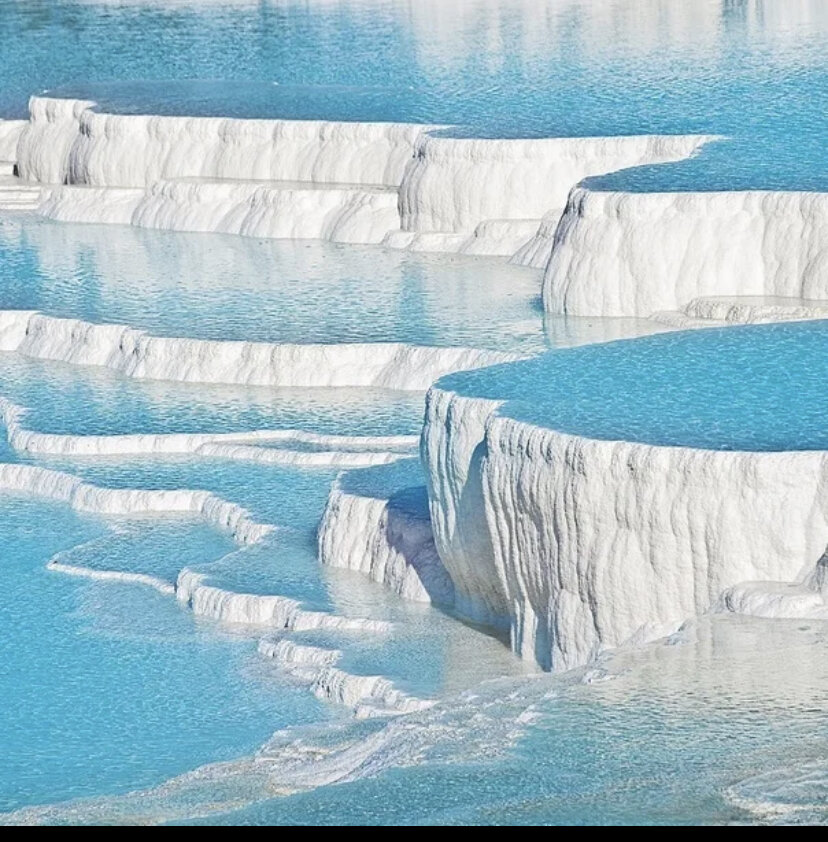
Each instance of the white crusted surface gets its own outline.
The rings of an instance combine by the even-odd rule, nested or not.
[[[828,299],[828,194],[760,191],[736,192],[642,193],[599,192],[576,187],[571,193],[558,229],[544,279],[543,300],[548,312],[596,316],[647,316],[658,311],[682,310],[693,299],[712,296],[773,296],[813,299]]]
[[[21,138],[19,161],[22,177],[51,184],[71,183],[105,187],[143,187],[162,178],[177,177],[283,180],[297,180],[318,183],[397,185],[413,152],[415,140],[427,126],[406,124],[280,120],[112,115],[93,111],[94,103],[35,96],[30,99],[30,124]]]
[[[465,139],[435,134],[431,125],[113,115],[95,112],[90,102],[31,97],[29,122],[18,142],[20,175],[27,180],[66,187],[53,190],[40,209],[44,215],[63,221],[112,222],[183,231],[214,231],[260,237],[317,238],[349,243],[383,243],[388,247],[515,257],[515,262],[541,267],[549,254],[552,235],[570,188],[585,177],[637,165],[679,160],[695,153],[710,137],[683,135],[528,139]]]
[[[437,550],[455,585],[455,607],[460,613],[480,622],[502,627],[509,624],[509,604],[498,577],[490,535],[485,519],[480,473],[485,425],[490,414],[501,404],[497,401],[471,400],[432,387],[427,397],[421,452],[428,487],[430,512]]]
[[[266,183],[231,181],[161,181],[152,185],[135,209],[130,222],[136,226],[172,230],[228,233],[261,238],[318,239],[346,243],[379,243],[389,231],[399,229],[396,191],[372,190],[357,186],[305,186],[294,183]]]
[[[419,140],[416,157],[407,170],[400,191],[400,205],[403,230],[421,232],[471,232],[484,220],[540,220],[547,213],[559,216],[570,188],[585,177],[641,164],[676,160],[690,156],[709,138],[697,136],[651,136],[559,138],[510,140],[450,138],[424,134]]]
[[[687,328],[735,324],[757,324],[782,321],[795,321],[828,318],[828,301],[766,296],[712,296],[693,299],[680,311],[665,311],[654,313],[651,317],[658,322],[680,328]]]
[[[0,463],[0,490],[25,493],[66,503],[76,510],[107,515],[128,515],[174,513],[189,514],[200,517],[216,528],[226,532],[238,543],[244,545],[257,543],[273,531],[273,527],[253,521],[245,509],[205,491],[189,490],[153,490],[104,488],[85,483],[70,474],[26,464]]]
[[[43,189],[37,210],[40,215],[55,221],[85,223],[131,224],[136,209],[144,196],[144,190],[133,188],[109,188],[78,186],[56,186]]]
[[[347,386],[372,386],[403,390],[424,390],[443,373],[515,359],[514,355],[463,348],[439,348],[390,343],[361,343],[328,345],[310,344],[306,345],[204,340],[153,336],[128,326],[94,324],[78,320],[56,318],[30,311],[0,311],[0,350],[15,351],[32,358],[59,361],[76,365],[104,366],[128,377],[191,382],[297,387]]]
[[[431,525],[427,513],[421,515],[393,505],[392,500],[347,492],[338,481],[331,490],[319,529],[318,540],[320,562],[327,565],[359,572],[405,599],[449,605],[453,604],[453,585],[435,549]]]
[[[0,161],[9,162],[13,163],[17,161],[17,148],[20,136],[28,124],[28,122],[23,120],[0,120]]]
[[[474,619],[490,623],[493,616],[509,623],[514,650],[546,667],[565,668],[585,663],[602,650],[666,635],[688,618],[711,608],[726,589],[751,581],[795,582],[814,566],[828,540],[828,455],[822,452],[741,453],[592,440],[559,433],[497,415],[495,402],[462,397],[433,388],[429,394],[423,444],[437,545],[455,583],[458,608]]]

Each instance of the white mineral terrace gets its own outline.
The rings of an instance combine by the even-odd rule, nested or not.
[[[293,387],[370,386],[401,390],[424,390],[442,374],[461,369],[478,367],[515,359],[516,355],[465,348],[415,346],[397,343],[297,344],[207,340],[154,336],[128,326],[96,324],[74,319],[57,318],[26,310],[0,310],[0,350],[13,351],[34,359],[58,361],[74,365],[105,367],[127,377],[181,382]]]
[[[498,401],[468,397],[434,387],[428,394],[423,446],[436,547],[455,584],[457,610],[474,620],[509,627],[514,651],[549,668],[567,668],[584,664],[607,648],[664,637],[690,618],[713,609],[773,616],[818,616],[825,604],[824,550],[828,541],[828,454],[824,451],[758,452],[721,451],[598,440],[561,433],[500,415]]]
[[[506,256],[539,267],[547,261],[555,227],[571,187],[585,177],[636,165],[679,160],[695,153],[708,138],[703,136],[646,136],[492,140],[449,138],[433,131],[439,127],[410,124],[135,116],[97,113],[94,102],[36,96],[30,100],[30,120],[5,123],[0,133],[0,157],[16,163],[21,189],[41,189],[39,213],[57,220],[127,224],[184,231],[213,231],[260,237],[319,238],[348,243],[382,243],[390,247]]]
[[[707,136],[653,136],[490,140],[449,137],[437,127],[407,124],[135,116],[98,113],[93,102],[32,97],[29,120],[0,122],[0,208],[33,209],[51,219],[280,238],[314,238],[416,250],[495,255],[544,270],[543,301],[547,312],[590,317],[651,317],[667,327],[695,327],[825,317],[828,313],[828,193],[770,192],[603,193],[580,184],[586,177],[633,166],[681,160],[699,152]],[[513,650],[549,669],[585,664],[605,649],[667,635],[698,613],[724,609],[766,616],[825,616],[825,547],[828,542],[828,456],[824,451],[729,452],[588,439],[501,416],[499,401],[464,396],[435,387],[429,392],[421,452],[429,496],[430,520],[391,506],[388,499],[333,486],[319,534],[321,561],[363,573],[409,600],[442,602],[469,619],[510,631]],[[37,359],[107,367],[127,377],[273,386],[368,386],[424,391],[444,373],[516,360],[517,356],[467,348],[419,347],[401,344],[295,345],[156,337],[126,326],[94,324],[27,311],[1,311],[0,348]],[[242,436],[64,437],[39,434],[22,426],[19,408],[3,404],[9,440],[17,451],[63,455],[166,452],[349,466],[390,462],[410,451],[411,442],[332,443],[325,456],[257,448],[267,431]],[[358,622],[302,610],[292,599],[226,593],[185,569],[174,589],[197,612],[217,619],[298,629]],[[309,653],[277,643],[270,654],[310,677],[314,692],[368,714],[375,706],[412,711],[420,705],[374,677],[349,678],[336,669],[334,655]],[[73,487],[63,495],[89,498]]]

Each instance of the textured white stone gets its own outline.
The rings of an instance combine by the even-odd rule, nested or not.
[[[190,607],[194,614],[224,623],[296,631],[319,629],[337,631],[376,632],[387,632],[391,625],[384,621],[305,610],[297,600],[280,595],[265,595],[233,592],[219,587],[206,584],[207,575],[185,568],[178,575],[176,583],[176,598]]]
[[[337,662],[342,656],[342,651],[313,646],[301,645],[284,638],[271,639],[267,638],[261,638],[258,644],[258,652],[265,657],[274,660],[282,666],[289,667],[320,667],[329,666]]]
[[[402,249],[414,252],[433,252],[456,253],[485,256],[509,256],[522,251],[535,238],[540,221],[532,219],[528,220],[503,220],[493,219],[480,222],[472,233],[397,231],[388,232],[381,243],[388,248]],[[518,265],[522,263],[517,260],[511,260]]]
[[[439,348],[392,343],[293,344],[203,340],[153,336],[128,326],[95,324],[78,320],[56,318],[30,311],[0,311],[0,350],[13,351],[32,358],[59,361],[75,365],[103,366],[128,377],[189,382],[295,387],[352,386],[372,386],[403,390],[424,390],[438,377],[451,371],[477,367],[515,359],[515,355],[463,348]]]
[[[598,192],[579,187],[572,190],[559,225],[544,279],[543,297],[546,311],[589,316],[648,316],[657,311],[682,310],[693,299],[712,296],[774,296],[811,299],[828,299],[828,194],[760,191],[736,192],[642,193]]]
[[[433,706],[435,701],[417,698],[409,695],[394,686],[390,680],[380,676],[363,676],[351,674],[332,666],[321,669],[313,683],[312,692],[319,698],[351,708],[358,719],[421,711]]]
[[[39,212],[59,221],[116,223],[183,231],[213,231],[259,237],[324,239],[348,243],[380,243],[393,248],[516,257],[516,262],[540,267],[549,255],[551,237],[570,188],[587,176],[634,165],[679,160],[695,153],[709,138],[705,136],[650,136],[505,140],[447,138],[426,125],[112,115],[95,112],[90,102],[32,97],[29,122],[18,141],[20,176],[35,182],[64,186],[50,190]]]
[[[725,590],[714,608],[720,612],[729,612],[769,618],[828,619],[828,548],[813,568],[804,572],[796,582],[753,581],[741,583]]]
[[[318,239],[344,243],[380,243],[389,231],[400,228],[396,191],[344,186],[307,186],[295,183],[284,183],[177,181],[161,181],[152,185],[134,211],[130,222],[136,226],[172,230],[228,233],[261,238]]]
[[[38,97],[31,97],[29,103],[30,121],[19,137],[17,148],[17,161],[19,174],[24,180],[46,184],[64,184],[69,178],[71,151],[80,134],[79,118],[94,105],[92,101]]]
[[[485,424],[490,414],[501,404],[497,401],[471,400],[432,387],[427,396],[421,455],[428,485],[430,513],[436,548],[455,586],[455,607],[459,613],[485,624],[502,627],[509,624],[509,605],[499,581],[489,529],[486,524],[482,493],[481,465]]]
[[[274,640],[266,638],[260,641],[258,647],[259,653],[275,661],[292,676],[310,685],[312,691],[317,698],[349,707],[357,718],[395,715],[423,710],[432,706],[435,702],[413,697],[395,687],[391,681],[380,676],[366,676],[351,674],[334,666],[343,655],[340,651],[298,644],[283,638]]]
[[[274,531],[272,526],[255,522],[245,509],[205,491],[191,490],[156,490],[104,488],[85,483],[73,475],[27,464],[5,463],[0,465],[0,490],[20,492],[65,503],[79,511],[121,516],[180,513],[199,517],[212,526],[227,533],[240,545],[257,544]]]
[[[248,120],[225,118],[115,115],[95,112],[93,102],[34,96],[30,100],[30,122],[20,140],[18,161],[22,178],[53,184],[69,183],[103,187],[143,187],[163,178],[250,179],[397,186],[412,155],[417,137],[427,126],[408,124],[281,120]]]
[[[453,585],[436,551],[430,521],[427,514],[419,516],[415,513],[395,507],[387,499],[346,492],[338,480],[331,490],[318,532],[319,559],[323,564],[359,572],[405,599],[421,602],[449,605],[453,604]]]
[[[547,667],[566,668],[584,664],[604,649],[660,637],[676,629],[686,619],[713,608],[725,590],[746,581],[796,582],[813,570],[828,541],[828,454],[820,451],[750,453],[704,450],[585,439],[499,416],[496,403],[459,396],[433,388],[428,396],[423,446],[437,547],[455,583],[458,608],[475,620],[508,622],[514,651]]]
[[[762,296],[713,296],[693,299],[680,311],[664,311],[654,313],[651,318],[659,322],[679,328],[686,328],[735,324],[756,324],[783,321],[796,321],[828,318],[828,301]]]
[[[56,221],[82,223],[132,224],[133,217],[138,206],[144,197],[144,190],[135,188],[108,188],[64,185],[43,188],[37,210],[40,215]]]
[[[570,189],[585,177],[641,164],[679,160],[694,153],[710,138],[698,136],[656,136],[555,138],[510,140],[451,138],[424,134],[419,138],[416,156],[406,171],[400,190],[400,206],[403,230],[419,232],[472,232],[483,220],[541,220],[547,213],[559,217]]]
[[[536,231],[530,239],[513,253],[510,262],[516,265],[521,265],[536,268],[545,268],[549,261],[554,243],[554,238],[561,216],[561,211],[557,209],[547,213],[540,222]]]
[[[20,137],[27,126],[29,122],[21,120],[0,120],[0,161],[16,163],[17,159],[17,148]]]

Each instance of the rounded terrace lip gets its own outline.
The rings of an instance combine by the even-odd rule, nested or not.
[[[828,319],[780,324],[738,326],[687,331],[551,351],[532,359],[473,372],[450,374],[437,382],[437,388],[467,396],[504,402],[497,414],[575,436],[605,440],[639,442],[652,445],[735,451],[828,450],[828,435],[822,410],[828,378]]]

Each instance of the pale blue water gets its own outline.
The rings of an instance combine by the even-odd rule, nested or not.
[[[316,528],[336,470],[306,470],[215,460],[180,457],[160,459],[91,459],[69,463],[49,460],[48,464],[69,471],[96,485],[115,488],[190,489],[206,489],[247,509],[256,521],[279,526],[284,528],[260,547],[247,547],[236,552],[230,543],[222,553],[206,553],[201,560],[212,562],[229,551],[234,554],[216,566],[210,565],[211,580],[223,587],[238,591],[263,594],[275,593],[301,600],[310,608],[328,610],[334,609],[316,562]],[[176,572],[186,564],[177,565]],[[141,568],[138,572],[152,572]]]
[[[732,327],[681,332],[549,352],[524,362],[450,375],[437,382],[443,387],[464,394],[508,401],[499,413],[562,432],[599,439],[640,441],[652,444],[683,446],[720,450],[774,451],[828,449],[828,430],[824,416],[828,379],[828,320],[810,322]]]
[[[396,341],[424,345],[452,345],[537,351],[546,347],[539,293],[540,271],[465,256],[421,255],[372,247],[256,239],[225,235],[149,231],[121,226],[65,225],[23,216],[0,218],[0,265],[4,273],[2,307],[41,310],[52,315],[127,324],[158,334],[209,339],[309,343]]]
[[[12,353],[0,353],[0,395],[27,408],[26,425],[43,432],[66,434],[100,434],[190,432],[232,432],[261,429],[303,429],[315,432],[363,435],[419,434],[424,406],[422,394],[370,389],[283,389],[145,381],[122,378],[105,369],[33,361]]]
[[[463,705],[456,716],[433,717],[431,739],[424,738],[426,763],[409,757],[375,758],[381,769],[376,776],[275,800],[209,820],[229,824],[576,824],[686,824],[826,822],[826,720],[822,698],[826,671],[819,654],[826,642],[824,626],[784,621],[764,626],[743,618],[702,619],[680,645],[656,646],[610,659],[600,682],[584,685],[578,676],[545,677],[522,685],[519,681],[482,688],[478,702],[481,729],[489,728],[489,739],[475,744],[464,734]],[[505,722],[518,732],[511,741],[500,732]],[[522,717],[530,722],[521,727],[514,723]]]
[[[824,190],[828,181],[824,157],[828,71],[824,59],[828,12],[823,0],[699,0],[669,4],[654,0],[534,0],[523,2],[473,0],[460,4],[371,0],[309,6],[301,2],[101,4],[46,0],[0,2],[0,116],[21,116],[31,92],[61,86],[66,94],[96,96],[107,108],[130,112],[438,122],[458,126],[466,133],[494,137],[698,132],[726,135],[735,140],[709,149],[696,162],[618,176],[601,184],[636,189],[703,189],[759,187]]]
[[[199,626],[175,602],[149,589],[121,585],[89,583],[45,570],[50,554],[102,535],[106,527],[100,520],[76,516],[65,506],[5,495],[0,496],[3,588],[0,592],[0,681],[3,703],[0,707],[0,810],[155,784],[198,763],[231,758],[256,748],[279,726],[317,720],[328,713],[304,691],[263,670],[251,640],[236,639]]]

